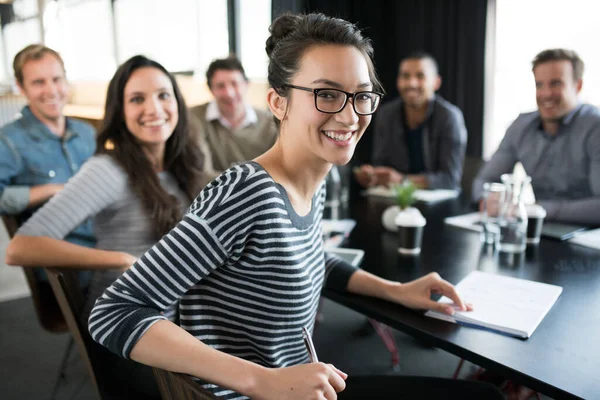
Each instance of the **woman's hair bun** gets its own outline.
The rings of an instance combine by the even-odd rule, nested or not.
[[[266,42],[266,51],[268,56],[271,57],[272,52],[280,41],[295,31],[297,22],[302,18],[300,15],[295,15],[287,13],[277,18],[271,25],[269,29],[270,35]]]

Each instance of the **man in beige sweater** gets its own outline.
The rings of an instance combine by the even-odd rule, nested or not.
[[[248,87],[248,81],[243,68],[239,60],[233,57],[223,59],[217,59],[210,64],[206,73],[207,83],[215,99],[211,102],[190,108],[192,125],[198,131],[207,160],[205,169],[212,170],[217,174],[240,162],[250,160],[262,154],[274,144],[277,136],[277,131],[272,116],[269,112],[257,109],[248,104],[244,100]]]

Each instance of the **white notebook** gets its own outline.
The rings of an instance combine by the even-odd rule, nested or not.
[[[559,297],[562,291],[562,287],[526,280],[482,272],[474,270],[455,287],[463,300],[473,305],[474,311],[456,311],[453,316],[429,310],[425,315],[431,317],[455,323],[459,323],[492,330],[521,338],[529,338]],[[444,296],[438,301],[452,304],[451,300]]]

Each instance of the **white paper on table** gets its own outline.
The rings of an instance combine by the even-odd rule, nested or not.
[[[427,203],[433,203],[451,199],[453,199],[459,196],[459,191],[455,190],[443,189],[438,189],[434,190],[417,190],[414,195],[417,200]]]
[[[483,232],[483,227],[481,223],[481,217],[479,212],[470,213],[446,218],[443,220],[446,224],[470,230],[478,232]]]
[[[525,338],[530,337],[561,294],[562,287],[533,281],[476,271],[472,272],[455,287],[464,301],[473,305],[474,311],[457,311],[451,316],[433,311],[429,311],[424,315],[456,323],[463,323],[502,332],[514,336]],[[453,304],[450,299],[444,296],[439,301],[444,303]]]
[[[600,229],[593,229],[595,230],[586,231],[578,234],[573,238],[569,240],[569,243],[577,244],[578,245],[600,250]]]
[[[376,187],[372,187],[365,190],[365,193],[370,196],[384,197],[389,198],[395,198],[395,194],[393,190],[384,186],[374,186]]]
[[[459,191],[455,190],[442,189],[432,190],[422,190],[420,189],[415,191],[414,196],[417,201],[423,202],[429,204],[455,198],[459,196]],[[393,189],[382,186],[375,186],[377,187],[370,188],[366,190],[367,195],[390,198],[395,198],[396,196]]]

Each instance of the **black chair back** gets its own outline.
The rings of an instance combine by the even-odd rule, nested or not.
[[[90,353],[94,352],[98,344],[94,342],[80,318],[85,302],[85,300],[78,283],[75,270],[64,270],[53,268],[46,269],[50,284],[64,316],[69,330],[74,340],[80,355],[89,374],[91,382],[96,392],[100,398],[103,398],[101,389],[99,385],[98,375]]]
[[[23,268],[23,269],[31,294],[37,318],[41,326],[47,331],[53,333],[63,333],[68,331],[67,324],[51,288],[48,282],[43,282],[39,280],[35,273],[35,268]],[[2,216],[2,219],[10,238],[13,238],[19,226],[18,219],[13,216]]]

